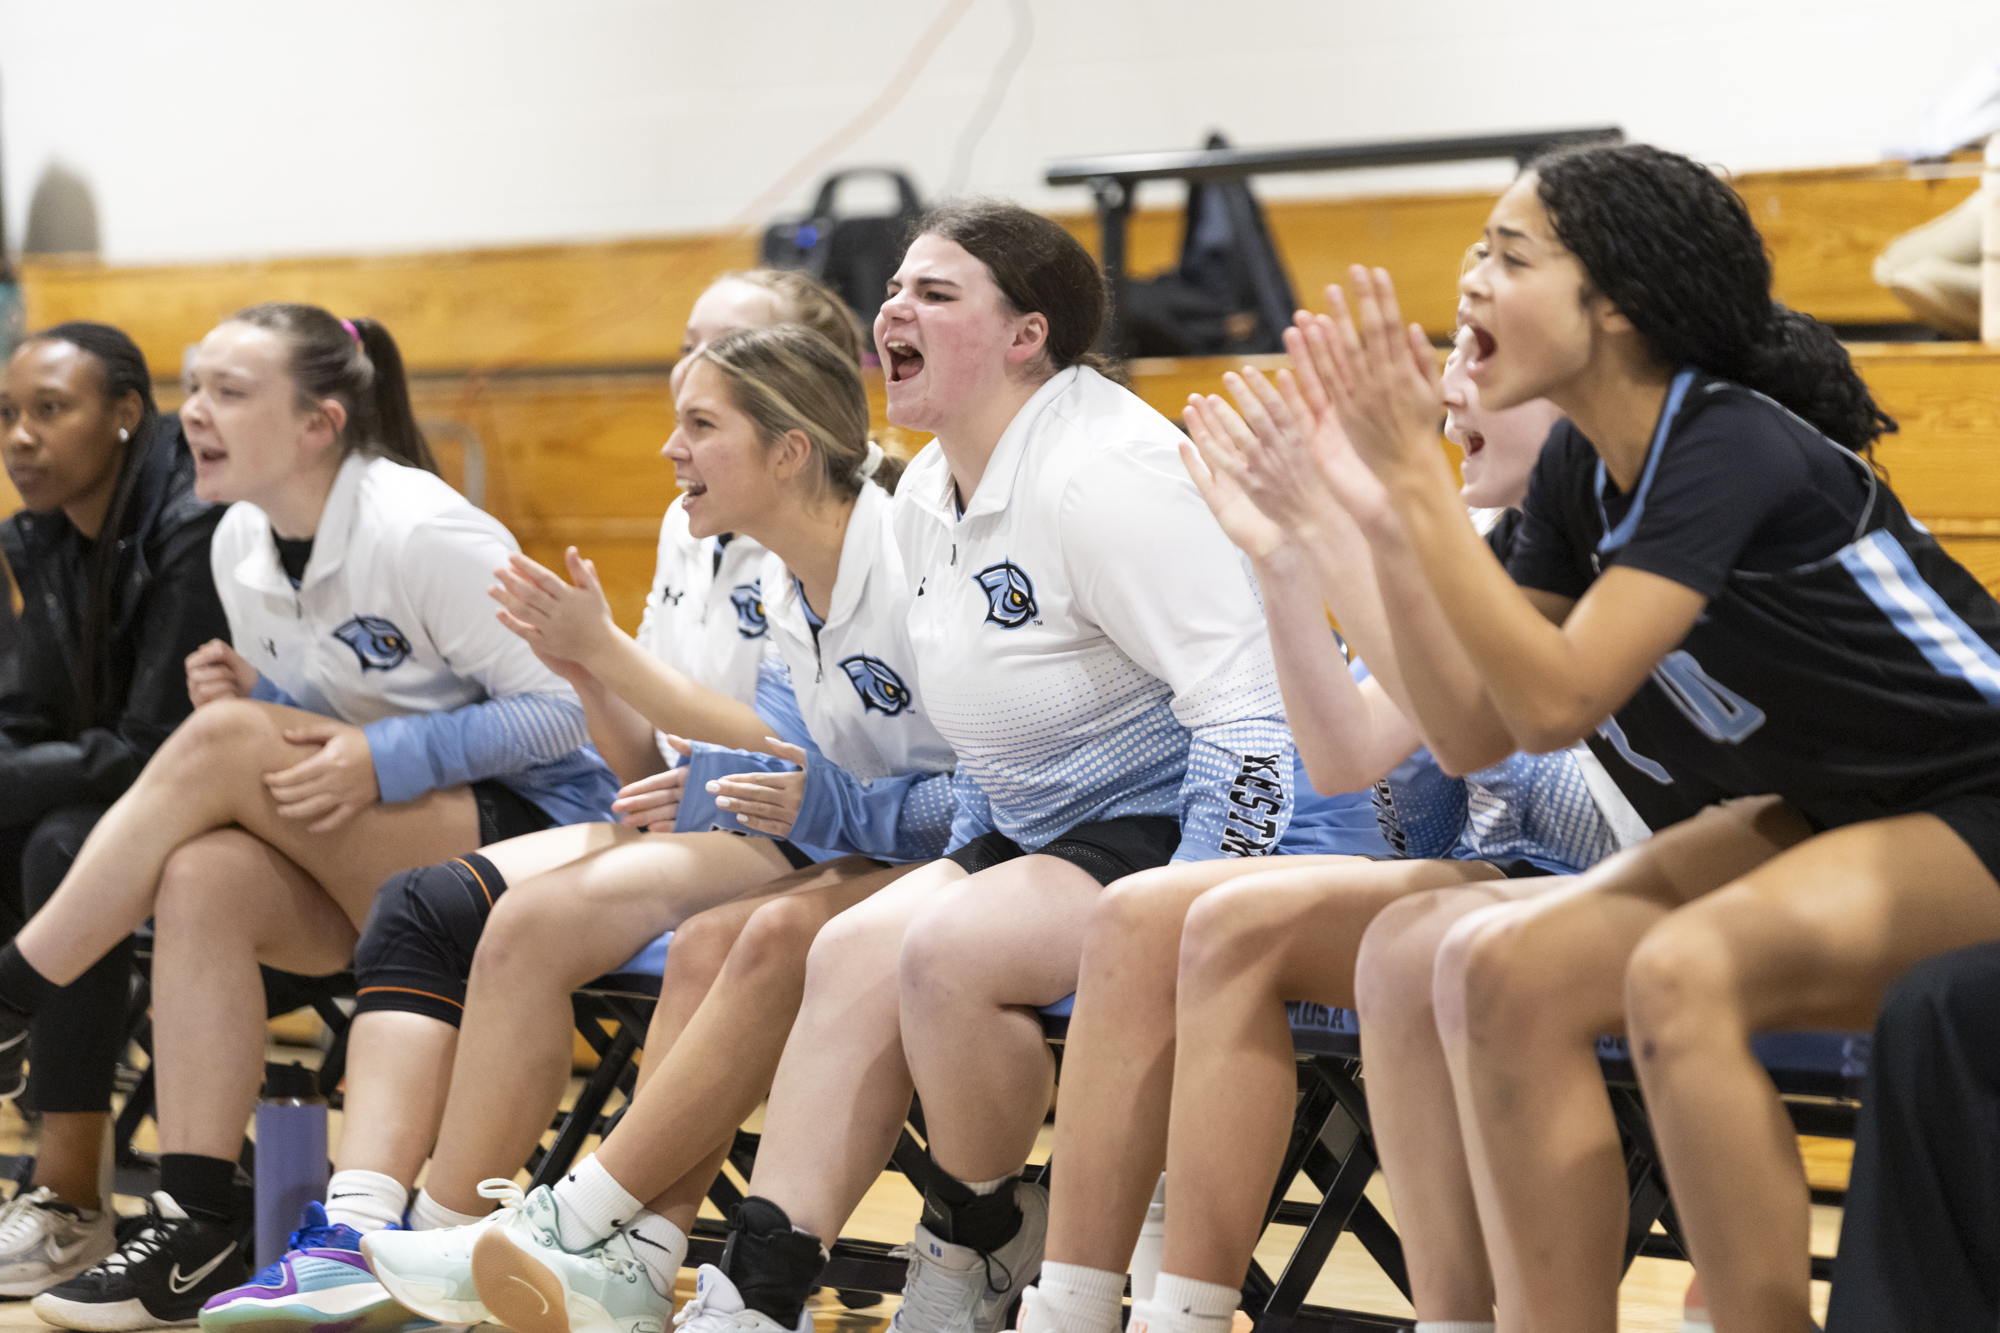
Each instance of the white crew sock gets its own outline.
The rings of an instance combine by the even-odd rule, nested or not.
[[[1052,1333],[1118,1333],[1126,1275],[1077,1265],[1045,1261],[1041,1271],[1038,1303]]]
[[[579,1253],[603,1241],[643,1209],[642,1201],[629,1194],[592,1154],[579,1163],[561,1180],[552,1187],[553,1198],[559,1205],[560,1231],[559,1242],[566,1251]]]
[[[668,1219],[650,1211],[643,1210],[622,1228],[630,1241],[633,1252],[645,1266],[656,1294],[671,1300],[677,1275],[685,1261],[689,1246],[688,1236]]]
[[[1418,1333],[1495,1333],[1496,1325],[1494,1321],[1418,1321],[1415,1327]]]
[[[401,1221],[409,1190],[404,1184],[384,1174],[368,1170],[346,1169],[335,1172],[329,1180],[325,1207],[330,1224],[347,1226],[364,1234],[398,1225]]]
[[[1132,1333],[1227,1333],[1242,1294],[1235,1288],[1162,1272],[1158,1277],[1153,1300],[1135,1303],[1129,1328]]]
[[[471,1225],[480,1221],[491,1214],[467,1214],[450,1209],[439,1202],[424,1188],[418,1194],[409,1211],[409,1223],[412,1230],[423,1231]]]

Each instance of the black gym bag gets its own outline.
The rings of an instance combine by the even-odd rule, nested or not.
[[[870,328],[885,295],[886,285],[901,259],[909,230],[923,212],[915,184],[899,170],[883,167],[854,167],[827,177],[806,219],[774,221],[763,235],[763,262],[770,267],[806,270],[832,287],[856,313],[864,329]],[[898,197],[897,211],[889,215],[845,216],[836,211],[836,195],[842,182],[865,176],[883,176],[894,184]]]

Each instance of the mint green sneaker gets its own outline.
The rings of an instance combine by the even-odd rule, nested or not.
[[[473,1275],[478,1294],[493,1319],[518,1333],[664,1333],[672,1316],[672,1291],[659,1291],[624,1230],[580,1253],[561,1247],[559,1207],[547,1188],[533,1191],[505,1223],[484,1231],[474,1248]],[[671,1264],[677,1270],[685,1251]]]
[[[396,1301],[409,1310],[438,1323],[471,1325],[490,1318],[480,1301],[472,1277],[472,1253],[478,1237],[510,1216],[522,1201],[522,1190],[511,1180],[489,1179],[477,1187],[482,1197],[502,1200],[502,1206],[483,1220],[466,1226],[416,1231],[377,1231],[361,1237],[361,1249],[378,1281]]]

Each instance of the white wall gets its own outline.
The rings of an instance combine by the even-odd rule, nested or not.
[[[812,150],[885,92],[899,95],[888,115],[833,161],[907,163],[927,193],[944,189],[958,142],[1014,32],[1016,5],[1031,11],[1035,40],[977,152],[967,185],[1047,207],[1085,208],[1084,192],[1043,187],[1041,169],[1056,156],[1194,145],[1213,126],[1243,145],[1297,144],[1603,123],[1737,169],[1871,160],[1976,62],[2000,55],[2000,4],[1984,0],[1684,0],[1672,5],[1582,0],[908,0],[904,3],[642,0],[285,0],[0,0],[0,136],[8,239],[18,247],[34,185],[52,163],[80,174],[96,196],[105,256],[119,262],[450,247],[711,229],[741,217]],[[1505,177],[1499,165],[1265,182],[1265,193],[1400,189]],[[955,25],[913,79],[892,77],[929,25],[959,13]],[[801,183],[780,200],[796,209],[809,193]]]

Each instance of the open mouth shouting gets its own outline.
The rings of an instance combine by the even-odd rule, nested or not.
[[[1463,453],[1467,460],[1477,455],[1484,447],[1486,442],[1483,434],[1475,431],[1466,431]]]
[[[888,383],[903,383],[914,379],[923,371],[924,357],[921,351],[906,341],[892,338],[882,344],[888,355],[887,374]]]
[[[1472,334],[1465,363],[1466,372],[1476,379],[1490,361],[1496,350],[1496,343],[1492,333],[1473,320],[1463,319],[1463,328]]]

